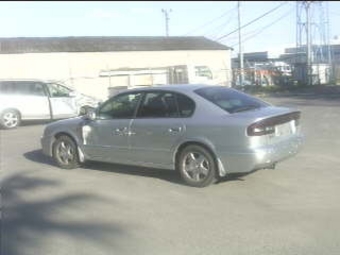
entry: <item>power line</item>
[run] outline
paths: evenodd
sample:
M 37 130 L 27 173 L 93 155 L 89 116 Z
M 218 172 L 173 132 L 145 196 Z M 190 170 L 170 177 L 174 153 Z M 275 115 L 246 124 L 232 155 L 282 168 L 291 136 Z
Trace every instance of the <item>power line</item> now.
M 264 30 L 270 27 L 278 22 L 287 16 L 289 16 L 294 8 L 291 8 L 290 10 L 283 15 L 281 16 L 277 19 L 271 23 L 266 26 L 261 28 L 257 30 L 258 32 L 253 35 L 248 37 L 243 40 L 243 42 L 247 41 L 252 38 L 263 32 Z M 237 45 L 238 43 L 231 46 L 232 47 L 233 47 Z
M 261 29 L 268 27 L 266 26 L 264 27 L 259 29 L 259 28 L 253 30 L 242 34 L 246 39 L 250 37 L 251 37 L 255 36 L 261 32 L 258 31 L 263 30 Z M 238 39 L 238 35 L 235 35 L 230 37 L 229 36 L 228 41 L 232 41 Z M 283 14 L 286 15 L 286 14 L 296 8 L 294 7 L 296 6 L 292 6 L 292 7 L 287 13 Z M 279 20 L 281 19 L 281 17 L 277 20 L 276 20 L 268 25 L 269 28 L 270 24 L 274 23 Z M 233 45 L 235 45 L 234 43 Z
M 226 28 L 224 27 L 232 21 L 235 17 L 234 17 L 235 15 L 234 14 L 230 16 L 228 20 L 217 27 L 208 33 L 204 34 L 204 35 L 208 37 L 212 37 L 213 39 L 219 36 L 221 33 L 222 28 Z M 218 33 L 218 34 L 215 33 L 219 32 Z
M 253 35 L 248 37 L 243 40 L 243 42 L 245 42 L 254 37 L 255 37 L 261 33 L 266 29 L 270 27 L 276 23 L 290 14 L 289 11 L 288 13 L 284 13 L 286 14 L 280 17 L 280 18 L 269 24 L 269 25 L 262 28 L 258 30 L 258 32 Z M 237 45 L 238 43 L 235 44 L 230 47 L 233 47 Z
M 192 33 L 198 31 L 196 30 L 202 29 L 202 28 L 207 26 L 208 25 L 209 25 L 215 21 L 225 16 L 236 9 L 238 7 L 234 7 L 232 8 L 218 17 L 213 19 L 213 20 L 210 21 L 201 26 L 198 27 L 185 34 L 185 36 L 186 36 Z
M 241 35 L 246 37 L 255 33 L 259 30 L 257 29 L 253 30 L 248 32 L 242 33 L 243 34 Z M 238 35 L 234 35 L 230 37 L 228 37 L 228 41 L 236 40 L 240 37 Z M 214 37 L 212 37 L 215 41 L 217 36 L 217 34 L 214 39 Z M 227 22 L 223 24 L 224 25 L 228 24 L 227 23 Z M 217 27 L 220 29 L 222 26 Z M 233 16 L 232 18 L 234 18 Z M 209 36 L 208 34 L 207 36 Z
M 241 34 L 246 37 L 252 35 L 258 31 L 258 29 L 256 29 L 251 31 Z M 237 36 L 239 35 L 235 35 L 230 37 L 229 36 L 228 41 L 238 40 L 239 37 Z
M 267 12 L 258 17 L 244 25 L 239 28 L 238 28 L 227 34 L 217 39 L 217 41 L 218 41 L 236 32 L 240 29 L 242 29 L 248 26 L 258 20 L 264 17 L 273 12 L 288 2 L 285 2 Z

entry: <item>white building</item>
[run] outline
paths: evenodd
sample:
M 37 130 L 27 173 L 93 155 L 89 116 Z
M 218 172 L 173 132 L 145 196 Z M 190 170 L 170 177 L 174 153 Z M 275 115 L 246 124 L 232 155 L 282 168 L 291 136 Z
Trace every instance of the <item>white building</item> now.
M 107 98 L 111 87 L 160 84 L 168 83 L 170 79 L 174 82 L 186 79 L 189 83 L 202 82 L 211 82 L 226 85 L 231 85 L 231 48 L 203 37 L 56 37 L 52 38 L 0 38 L 0 79 L 17 78 L 23 79 L 28 78 L 39 79 L 58 80 L 87 94 L 103 99 Z M 169 78 L 169 69 L 175 77 Z M 181 80 L 176 76 L 182 75 Z M 184 69 L 187 73 L 183 74 Z

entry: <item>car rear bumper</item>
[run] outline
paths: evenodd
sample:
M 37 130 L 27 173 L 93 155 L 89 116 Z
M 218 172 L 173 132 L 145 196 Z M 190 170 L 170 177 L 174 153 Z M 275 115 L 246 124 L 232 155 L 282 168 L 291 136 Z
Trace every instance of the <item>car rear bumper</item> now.
M 254 170 L 266 168 L 270 167 L 281 161 L 291 157 L 297 154 L 301 148 L 301 147 L 305 138 L 301 135 L 295 135 L 284 141 L 282 141 L 272 145 L 268 145 L 263 147 L 249 150 L 245 152 L 233 153 L 219 153 L 219 158 L 224 168 L 226 173 L 239 172 L 250 172 Z

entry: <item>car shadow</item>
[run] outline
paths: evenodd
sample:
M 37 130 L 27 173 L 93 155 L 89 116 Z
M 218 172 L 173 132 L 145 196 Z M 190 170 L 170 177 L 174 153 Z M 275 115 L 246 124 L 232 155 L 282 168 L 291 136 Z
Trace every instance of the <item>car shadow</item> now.
M 112 172 L 122 174 L 133 175 L 154 178 L 160 179 L 166 181 L 177 184 L 183 184 L 183 183 L 178 172 L 170 170 L 146 167 L 125 165 L 121 164 L 106 163 L 100 162 L 86 161 L 80 168 L 93 171 L 99 171 Z M 43 154 L 41 149 L 37 150 L 34 150 L 26 153 L 22 156 L 31 161 L 52 166 L 57 166 L 53 159 Z
M 37 150 L 34 150 L 26 153 L 25 152 L 23 156 L 27 159 L 31 161 L 35 162 L 52 166 L 57 166 L 57 165 L 53 160 L 53 159 L 43 154 L 41 149 Z
M 117 164 L 111 163 L 97 162 L 87 161 L 82 167 L 83 169 L 92 170 L 97 170 L 102 171 L 113 172 L 121 174 L 133 175 L 147 177 L 160 179 L 166 181 L 177 184 L 183 184 L 183 183 L 178 172 L 176 171 L 163 169 L 146 167 Z
M 259 170 L 254 170 L 249 172 L 243 173 L 230 173 L 223 177 L 220 177 L 216 183 L 217 184 L 226 182 L 237 181 L 245 181 L 245 179 L 243 177 L 247 176 L 258 171 Z
M 93 171 L 99 171 L 112 172 L 122 174 L 140 176 L 160 179 L 169 182 L 177 184 L 185 185 L 177 171 L 155 168 L 136 166 L 127 165 L 101 162 L 87 161 L 80 168 Z M 31 161 L 52 166 L 58 167 L 53 159 L 43 154 L 41 149 L 28 152 L 24 154 L 25 158 Z M 259 170 L 255 170 L 245 173 L 230 173 L 223 177 L 219 177 L 215 184 L 220 184 L 233 181 L 246 181 L 242 178 Z

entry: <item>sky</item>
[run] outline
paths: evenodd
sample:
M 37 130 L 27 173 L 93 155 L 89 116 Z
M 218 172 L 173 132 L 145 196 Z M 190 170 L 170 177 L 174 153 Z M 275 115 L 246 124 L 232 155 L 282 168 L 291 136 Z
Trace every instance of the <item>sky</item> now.
M 0 37 L 45 37 L 80 36 L 166 36 L 165 21 L 165 15 L 162 9 L 167 11 L 169 15 L 169 36 L 203 36 L 233 48 L 236 55 L 239 51 L 238 25 L 238 1 L 101 1 L 1 1 L 0 6 Z M 247 25 L 241 30 L 242 46 L 243 52 L 269 51 L 279 50 L 296 45 L 296 1 L 240 1 L 240 13 L 241 25 Z M 340 36 L 340 2 L 336 1 L 328 1 L 329 11 L 330 37 Z M 277 7 L 274 11 L 270 11 Z

